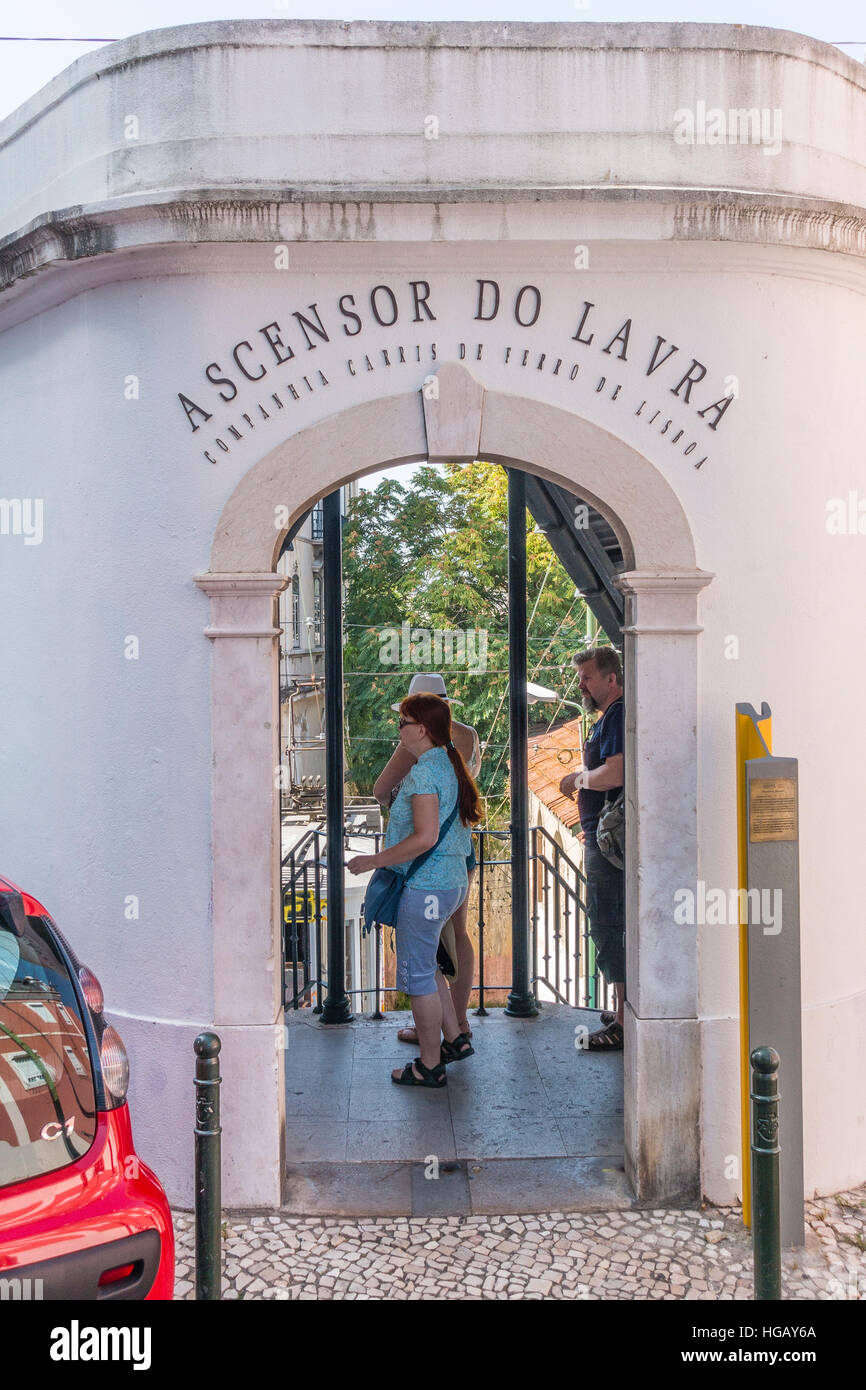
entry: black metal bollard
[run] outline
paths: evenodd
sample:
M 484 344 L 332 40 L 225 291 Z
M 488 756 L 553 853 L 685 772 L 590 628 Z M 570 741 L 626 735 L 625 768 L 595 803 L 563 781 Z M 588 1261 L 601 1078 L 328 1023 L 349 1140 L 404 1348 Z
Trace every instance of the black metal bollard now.
M 781 1300 L 781 1265 L 778 1101 L 778 1080 L 779 1054 L 771 1047 L 760 1047 L 751 1052 L 752 1079 L 751 1084 L 752 1118 L 752 1212 L 754 1287 L 754 1299 L 758 1301 Z
M 219 1063 L 220 1039 L 215 1033 L 207 1031 L 197 1036 L 194 1043 L 196 1059 L 195 1190 L 195 1259 L 197 1300 L 221 1300 L 221 1157 L 219 1089 L 220 1084 Z
M 375 1007 L 371 1018 L 378 1021 L 385 1020 L 381 1007 L 381 991 L 380 987 L 381 967 L 382 927 L 380 923 L 374 927 L 375 937 L 375 975 L 376 979 L 375 998 Z

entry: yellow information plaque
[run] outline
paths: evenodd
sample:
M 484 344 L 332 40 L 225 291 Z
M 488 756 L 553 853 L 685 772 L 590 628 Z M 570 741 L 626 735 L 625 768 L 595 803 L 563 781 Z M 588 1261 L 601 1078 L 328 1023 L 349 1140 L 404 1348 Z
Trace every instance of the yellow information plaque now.
M 751 843 L 774 841 L 796 841 L 798 833 L 796 781 L 791 778 L 755 779 L 750 782 L 749 827 L 749 839 Z

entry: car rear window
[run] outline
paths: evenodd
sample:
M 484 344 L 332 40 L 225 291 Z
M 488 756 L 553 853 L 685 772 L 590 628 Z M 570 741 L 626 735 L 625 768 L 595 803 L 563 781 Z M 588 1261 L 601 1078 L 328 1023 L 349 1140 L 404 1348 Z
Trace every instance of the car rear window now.
M 21 936 L 0 918 L 0 1188 L 59 1169 L 77 1160 L 89 1149 L 96 1135 L 97 1119 L 92 1068 L 80 1009 L 70 975 L 54 944 L 51 930 L 42 917 L 23 915 L 24 932 Z

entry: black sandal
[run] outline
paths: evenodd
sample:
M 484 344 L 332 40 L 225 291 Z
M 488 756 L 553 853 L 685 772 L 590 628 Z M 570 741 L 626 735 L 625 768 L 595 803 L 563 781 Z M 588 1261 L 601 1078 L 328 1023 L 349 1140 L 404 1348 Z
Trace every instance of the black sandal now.
M 418 1045 L 417 1031 L 414 1025 L 407 1025 L 398 1029 L 397 1036 L 398 1040 L 403 1043 L 407 1043 L 414 1046 Z M 463 1036 L 471 1040 L 473 1035 L 471 1029 L 467 1028 Z M 410 1032 L 415 1032 L 416 1036 L 412 1038 L 403 1035 Z M 611 1014 L 609 1022 L 615 1019 L 615 1014 Z M 601 1020 L 604 1022 L 604 1015 Z
M 611 1052 L 623 1049 L 623 1028 L 617 1021 L 595 1033 L 589 1035 L 586 1041 L 586 1050 Z
M 471 1045 L 469 1033 L 460 1033 L 450 1042 L 443 1038 L 440 1055 L 442 1064 L 465 1059 L 474 1054 L 475 1050 Z
M 441 1062 L 429 1070 L 423 1063 L 419 1057 L 405 1066 L 399 1078 L 391 1075 L 391 1080 L 395 1084 L 433 1088 L 441 1088 L 447 1084 L 447 1077 L 444 1064 Z M 417 1069 L 421 1076 L 420 1080 L 413 1074 L 413 1067 Z

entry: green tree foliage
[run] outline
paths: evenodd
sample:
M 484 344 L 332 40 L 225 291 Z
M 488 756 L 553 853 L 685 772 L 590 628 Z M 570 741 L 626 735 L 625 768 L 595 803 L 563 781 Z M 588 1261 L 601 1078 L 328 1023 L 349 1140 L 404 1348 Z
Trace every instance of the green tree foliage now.
M 358 792 L 368 793 L 397 741 L 397 716 L 389 706 L 406 695 L 412 674 L 418 671 L 440 671 L 451 695 L 463 701 L 455 707 L 456 718 L 477 728 L 485 751 L 479 786 L 488 799 L 488 811 L 505 810 L 508 772 L 507 475 L 501 466 L 478 462 L 419 468 L 406 487 L 389 478 L 354 499 L 344 529 L 346 721 L 348 777 Z M 527 513 L 528 646 L 530 679 L 576 699 L 576 674 L 570 663 L 571 654 L 585 641 L 587 608 L 531 516 Z M 574 712 L 539 703 L 529 713 L 544 729 L 553 717 Z M 443 647 L 436 651 L 436 632 Z

